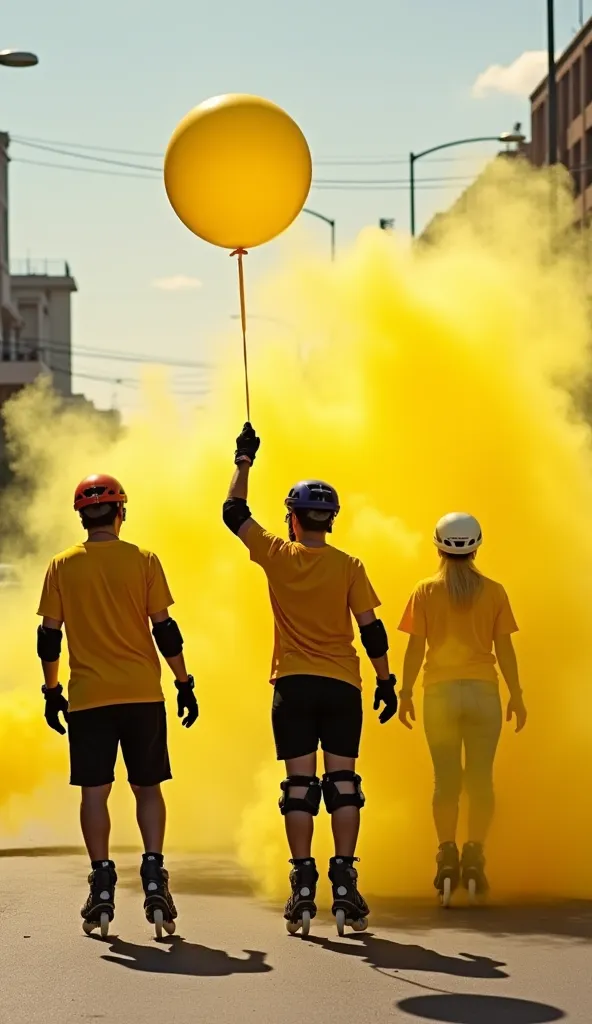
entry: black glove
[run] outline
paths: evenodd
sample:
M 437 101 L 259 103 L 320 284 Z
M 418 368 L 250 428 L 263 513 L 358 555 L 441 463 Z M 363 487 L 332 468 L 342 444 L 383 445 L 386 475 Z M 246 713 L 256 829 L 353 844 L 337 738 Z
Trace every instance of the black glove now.
M 182 725 L 189 729 L 194 724 L 198 717 L 199 713 L 198 704 L 194 692 L 194 680 L 191 675 L 186 682 L 175 681 L 175 685 L 178 691 L 177 701 L 178 709 L 178 717 L 183 719 L 183 714 L 187 712 L 186 717 L 182 720 Z
M 379 708 L 382 702 L 385 706 L 379 717 L 380 724 L 383 724 L 390 720 L 397 712 L 398 700 L 395 690 L 395 686 L 397 681 L 395 675 L 391 674 L 388 680 L 377 679 L 373 708 L 376 712 Z
M 247 421 L 236 440 L 237 448 L 235 454 L 235 465 L 247 458 L 252 465 L 260 445 L 260 440 L 256 435 L 254 429 L 251 424 Z
M 63 695 L 63 689 L 59 682 L 57 686 L 50 688 L 43 686 L 42 690 L 45 700 L 45 718 L 48 725 L 59 734 L 64 735 L 66 731 L 59 718 L 59 713 L 62 712 L 65 721 L 68 722 L 68 702 Z

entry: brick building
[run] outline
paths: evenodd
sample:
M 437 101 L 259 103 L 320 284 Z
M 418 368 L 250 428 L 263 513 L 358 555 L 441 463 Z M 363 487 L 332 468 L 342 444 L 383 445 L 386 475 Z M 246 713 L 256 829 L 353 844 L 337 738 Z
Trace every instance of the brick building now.
M 583 223 L 588 220 L 592 211 L 592 17 L 580 30 L 557 60 L 556 72 L 557 86 L 558 144 L 558 160 L 570 170 L 573 176 L 576 201 L 576 218 Z M 531 94 L 531 115 L 532 119 L 530 157 L 534 165 L 543 166 L 548 162 L 548 81 L 546 77 Z

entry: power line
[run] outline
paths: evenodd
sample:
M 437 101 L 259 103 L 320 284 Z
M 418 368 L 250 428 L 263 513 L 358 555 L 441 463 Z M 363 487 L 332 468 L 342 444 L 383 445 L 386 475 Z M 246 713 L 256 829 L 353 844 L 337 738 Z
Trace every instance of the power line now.
M 104 170 L 93 168 L 80 167 L 73 165 L 43 161 L 30 160 L 25 158 L 13 157 L 10 162 L 62 170 L 69 170 L 73 172 L 132 179 L 131 178 L 155 181 L 154 175 L 134 173 L 128 173 Z
M 80 174 L 90 174 L 131 179 L 155 180 L 155 176 L 151 175 L 131 172 L 129 173 L 82 167 L 67 164 L 33 160 L 17 157 L 12 158 L 12 162 L 41 167 L 69 171 Z M 377 185 L 370 179 L 355 184 L 347 181 L 343 182 L 335 180 L 335 183 L 329 183 L 321 179 L 312 183 L 312 188 L 320 190 L 371 191 L 394 191 L 408 188 L 408 181 L 404 179 L 394 179 L 395 184 L 389 185 Z M 429 190 L 433 188 L 448 187 L 435 184 L 421 184 L 425 181 L 434 182 L 448 182 L 453 180 L 467 182 L 472 181 L 473 177 L 454 178 L 443 176 L 441 178 L 419 179 L 416 183 L 416 190 Z
M 12 136 L 11 142 L 34 149 L 59 155 L 98 163 L 130 168 L 135 170 L 148 171 L 160 174 L 162 169 L 147 165 L 134 163 L 105 157 L 95 156 L 83 153 L 74 153 L 67 150 L 49 145 L 24 141 L 18 137 Z
M 11 136 L 11 139 L 25 143 L 39 143 L 44 145 L 48 145 L 64 147 L 71 149 L 77 149 L 120 154 L 159 159 L 163 159 L 163 153 L 151 152 L 92 144 L 84 144 L 61 140 L 46 139 L 37 137 L 22 136 Z
M 146 177 L 153 174 L 160 176 L 161 170 L 157 168 L 135 163 L 81 153 L 73 153 L 53 146 L 37 143 L 24 141 L 18 137 L 14 137 L 14 142 L 42 151 L 89 161 L 125 168 L 129 168 L 134 171 L 150 172 Z M 403 185 L 408 188 L 408 179 L 371 179 L 329 179 L 319 178 L 313 180 L 313 187 L 354 186 L 379 186 Z M 418 180 L 418 185 L 422 182 L 432 182 L 450 180 L 443 177 L 423 178 Z M 67 169 L 76 170 L 75 165 L 67 165 Z M 66 165 L 56 165 L 56 167 L 66 167 Z
M 329 186 L 338 185 L 354 185 L 358 186 L 367 185 L 403 185 L 408 187 L 409 183 L 409 178 L 392 178 L 388 179 L 316 179 L 312 184 Z M 431 183 L 466 180 L 467 176 L 442 176 L 426 177 L 418 179 L 421 183 Z
M 313 184 L 311 188 L 321 191 L 330 191 L 367 192 L 385 192 L 408 191 L 410 185 L 385 185 L 357 187 L 352 185 L 331 185 L 327 186 L 323 185 Z M 453 190 L 459 187 L 459 184 L 437 184 L 415 185 L 415 191 L 425 191 L 434 190 L 438 191 Z M 458 180 L 470 185 L 475 179 L 470 177 Z
M 17 342 L 17 346 L 27 345 L 41 349 L 47 349 L 64 353 L 68 352 L 76 356 L 152 365 L 160 365 L 208 373 L 211 369 L 210 364 L 198 361 L 162 358 L 145 353 L 128 353 L 93 347 L 72 346 L 67 340 L 51 339 L 46 340 L 21 335 Z
M 164 160 L 164 153 L 93 144 L 18 135 L 11 137 L 13 141 L 23 144 L 39 144 L 43 146 L 60 147 L 65 147 L 70 150 L 85 150 L 93 152 L 101 152 L 144 157 L 160 160 Z M 392 155 L 386 156 L 369 156 L 361 157 L 351 156 L 327 157 L 315 159 L 315 166 L 366 166 L 407 165 L 409 160 L 408 155 Z M 447 163 L 473 162 L 474 158 L 463 158 L 440 156 L 429 159 L 434 163 Z M 487 155 L 484 151 L 483 156 Z
M 97 382 L 126 387 L 131 389 L 136 390 L 140 387 L 140 382 L 134 378 L 119 378 L 105 375 L 91 374 L 81 371 L 73 370 L 70 375 L 74 378 L 80 378 Z M 172 389 L 173 395 L 181 397 L 196 396 L 201 396 L 208 393 L 208 388 L 198 388 L 194 390 L 186 390 L 176 391 L 176 389 Z M 55 368 L 49 368 L 53 374 L 64 373 L 59 367 Z
M 100 375 L 89 374 L 76 371 L 71 374 L 72 377 L 79 377 L 83 379 L 91 380 L 97 382 L 101 382 L 113 384 L 134 389 L 138 387 L 138 381 L 131 378 L 116 378 Z M 50 368 L 53 373 L 59 373 L 60 372 L 59 368 Z

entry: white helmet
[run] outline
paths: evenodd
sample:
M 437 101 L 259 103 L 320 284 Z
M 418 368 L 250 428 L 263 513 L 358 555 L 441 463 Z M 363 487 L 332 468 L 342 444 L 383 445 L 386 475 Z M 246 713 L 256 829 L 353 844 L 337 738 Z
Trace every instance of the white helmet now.
M 434 536 L 434 543 L 441 552 L 452 555 L 464 555 L 476 551 L 482 542 L 482 532 L 479 522 L 471 515 L 464 513 L 451 513 L 442 517 L 436 525 Z

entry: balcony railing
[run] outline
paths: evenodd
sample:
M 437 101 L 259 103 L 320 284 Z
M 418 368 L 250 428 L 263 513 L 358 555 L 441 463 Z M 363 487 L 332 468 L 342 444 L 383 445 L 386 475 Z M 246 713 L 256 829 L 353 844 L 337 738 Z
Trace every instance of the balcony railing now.
M 25 259 L 11 260 L 10 269 L 11 276 L 39 276 L 70 277 L 71 273 L 69 265 L 67 261 L 58 259 L 34 259 L 29 258 Z

